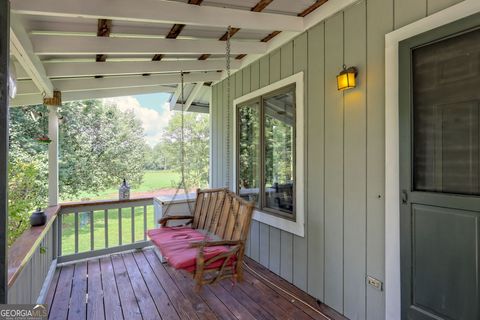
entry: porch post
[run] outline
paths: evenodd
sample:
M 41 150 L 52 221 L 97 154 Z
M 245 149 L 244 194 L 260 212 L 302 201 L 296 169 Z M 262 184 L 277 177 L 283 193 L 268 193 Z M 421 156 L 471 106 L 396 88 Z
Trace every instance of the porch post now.
M 55 90 L 52 98 L 45 98 L 44 103 L 48 108 L 49 112 L 48 123 L 48 137 L 52 140 L 48 149 L 48 202 L 49 206 L 57 205 L 59 200 L 59 179 L 58 156 L 59 147 L 58 134 L 58 127 L 59 125 L 57 112 L 60 105 L 61 107 L 61 92 Z
M 7 196 L 8 186 L 8 157 L 9 121 L 8 108 L 9 98 L 8 89 L 9 59 L 10 9 L 10 5 L 9 0 L 0 0 L 0 304 L 7 304 L 8 292 L 8 250 L 7 246 L 8 218 L 8 200 Z

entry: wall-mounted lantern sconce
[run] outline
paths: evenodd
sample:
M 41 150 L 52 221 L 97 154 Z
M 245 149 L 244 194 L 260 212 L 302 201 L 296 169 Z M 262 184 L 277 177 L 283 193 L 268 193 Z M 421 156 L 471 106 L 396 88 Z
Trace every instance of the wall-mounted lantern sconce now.
M 356 86 L 356 77 L 358 73 L 358 71 L 355 67 L 351 67 L 347 68 L 343 64 L 343 69 L 339 74 L 337 77 L 337 86 L 338 90 L 343 90 L 353 88 L 357 87 Z

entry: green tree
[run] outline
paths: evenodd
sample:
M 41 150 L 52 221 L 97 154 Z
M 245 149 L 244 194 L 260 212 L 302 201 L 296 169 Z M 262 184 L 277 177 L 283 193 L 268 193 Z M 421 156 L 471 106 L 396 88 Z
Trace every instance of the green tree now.
M 82 192 L 97 192 L 119 185 L 122 179 L 126 178 L 134 185 L 140 184 L 143 176 L 145 153 L 147 149 L 141 124 L 131 112 L 122 112 L 114 106 L 104 104 L 97 99 L 87 101 L 66 103 L 58 110 L 61 121 L 59 131 L 60 143 L 59 184 L 61 197 L 67 199 L 75 196 Z M 9 244 L 29 226 L 28 217 L 36 207 L 45 207 L 47 202 L 48 160 L 48 144 L 40 143 L 37 138 L 47 134 L 48 112 L 44 106 L 34 106 L 10 108 L 11 121 L 10 128 L 9 169 Z
M 59 167 L 60 185 L 60 191 L 63 198 L 77 196 L 81 191 L 97 192 L 119 184 L 124 177 L 134 186 L 139 185 L 142 181 L 146 152 L 148 147 L 145 142 L 143 129 L 140 122 L 131 111 L 123 112 L 111 105 L 105 105 L 96 100 L 90 100 L 65 104 L 61 109 L 60 114 L 64 121 L 60 127 L 60 163 Z
M 185 177 L 186 183 L 189 188 L 202 188 L 208 186 L 209 170 L 209 118 L 207 115 L 187 112 L 184 116 L 184 155 Z M 177 112 L 173 116 L 165 130 L 164 135 L 164 141 L 159 146 L 165 155 L 167 164 L 175 171 L 181 172 L 181 137 L 182 133 L 181 118 L 181 113 Z

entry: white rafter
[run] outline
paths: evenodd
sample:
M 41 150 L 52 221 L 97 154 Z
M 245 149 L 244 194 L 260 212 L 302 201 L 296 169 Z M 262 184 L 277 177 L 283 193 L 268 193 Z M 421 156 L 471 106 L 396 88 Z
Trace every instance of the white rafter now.
M 10 40 L 10 48 L 11 52 L 15 57 L 18 62 L 29 76 L 39 91 L 44 93 L 47 98 L 53 96 L 53 85 L 47 76 L 44 68 L 40 60 L 35 54 L 30 40 L 27 33 L 19 21 L 17 15 L 11 15 Z
M 101 75 L 120 75 L 154 73 L 159 73 L 176 72 L 180 70 L 191 72 L 194 71 L 213 71 L 220 70 L 225 68 L 225 60 L 206 60 L 202 61 L 196 60 L 180 60 L 178 61 L 158 61 L 106 62 L 102 63 L 90 62 L 67 62 L 45 63 L 46 72 L 48 77 L 52 78 L 67 77 L 75 77 Z M 240 67 L 240 61 L 234 59 L 231 63 L 232 70 Z
M 63 92 L 70 91 L 76 91 L 99 90 L 120 88 L 139 87 L 154 86 L 172 84 L 176 84 L 181 82 L 180 75 L 176 74 L 167 74 L 169 75 L 159 74 L 161 75 L 141 76 L 126 76 L 116 77 L 94 78 L 61 79 L 57 79 L 52 81 L 56 89 Z M 184 82 L 189 83 L 203 81 L 218 81 L 221 77 L 221 73 L 215 72 L 206 72 L 202 73 L 190 73 L 184 75 Z
M 271 31 L 275 30 L 286 31 L 303 31 L 303 18 L 278 14 L 253 12 L 244 10 L 223 8 L 208 6 L 195 6 L 179 2 L 156 0 L 143 0 L 138 4 L 128 0 L 111 0 L 107 1 L 87 0 L 80 1 L 76 0 L 11 0 L 11 7 L 14 12 L 26 14 L 76 18 L 80 17 L 94 19 L 105 18 L 117 20 L 158 23 L 178 23 L 190 25 L 200 25 L 226 28 L 231 26 L 253 30 L 262 30 Z
M 184 105 L 184 110 L 188 112 L 192 104 L 198 95 L 202 88 L 204 84 L 204 82 L 197 82 L 191 91 L 187 100 Z
M 113 55 L 117 54 L 130 55 L 163 53 L 174 54 L 200 54 L 204 53 L 215 54 L 224 54 L 225 50 L 225 43 L 217 40 L 167 39 L 122 38 L 97 37 L 56 36 L 55 35 L 32 35 L 31 39 L 34 49 L 35 54 L 40 55 L 81 55 L 104 54 Z M 232 41 L 231 46 L 231 54 L 261 54 L 266 52 L 267 44 L 256 41 Z
M 174 110 L 173 109 L 177 103 L 178 100 L 181 94 L 182 88 L 182 87 L 181 83 L 179 83 L 176 88 L 176 89 L 171 97 L 169 102 L 170 106 L 170 110 Z
M 62 101 L 66 102 L 78 100 L 95 99 L 135 95 L 142 94 L 161 93 L 170 93 L 174 91 L 176 87 L 156 86 L 148 86 L 146 87 L 138 87 L 114 89 L 94 90 L 64 92 L 62 92 Z M 43 103 L 43 96 L 37 92 L 36 94 L 19 94 L 15 99 L 11 101 L 11 106 L 34 105 Z

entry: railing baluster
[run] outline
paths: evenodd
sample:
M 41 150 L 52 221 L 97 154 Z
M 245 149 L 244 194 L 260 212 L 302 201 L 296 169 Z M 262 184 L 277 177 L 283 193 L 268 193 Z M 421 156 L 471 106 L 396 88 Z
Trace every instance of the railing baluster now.
M 131 231 L 132 243 L 135 243 L 135 207 L 131 207 Z
M 108 248 L 109 244 L 108 246 L 108 211 L 106 208 L 104 211 L 104 218 L 105 234 L 105 248 Z
M 119 225 L 119 229 L 118 227 L 119 233 L 119 245 L 122 245 L 122 209 L 120 208 L 118 209 Z
M 143 239 L 146 240 L 147 224 L 147 208 L 146 210 L 147 206 L 145 204 L 143 207 L 143 215 L 144 235 Z
M 91 211 L 90 214 L 90 243 L 91 251 L 95 250 L 94 249 L 94 215 L 94 211 Z
M 78 246 L 79 228 L 79 218 L 78 220 L 79 215 L 78 211 L 75 211 L 74 221 L 75 227 L 75 253 L 78 253 Z
M 58 222 L 57 220 L 58 228 L 57 247 L 57 256 L 62 256 L 62 237 L 63 221 L 62 223 L 63 217 L 61 213 L 58 216 Z

